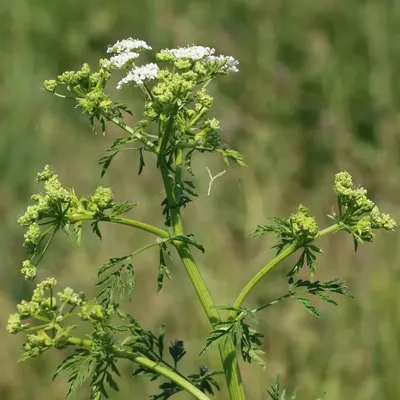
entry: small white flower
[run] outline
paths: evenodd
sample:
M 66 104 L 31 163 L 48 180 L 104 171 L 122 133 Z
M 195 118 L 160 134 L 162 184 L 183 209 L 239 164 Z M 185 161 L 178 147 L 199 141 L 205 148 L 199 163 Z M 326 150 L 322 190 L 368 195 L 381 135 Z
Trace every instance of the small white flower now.
M 207 61 L 222 69 L 221 70 L 221 71 L 226 73 L 233 72 L 237 72 L 239 71 L 237 67 L 239 64 L 239 62 L 231 56 L 225 56 L 221 55 L 219 56 L 211 56 L 207 57 Z
M 172 54 L 176 59 L 187 58 L 188 58 L 194 61 L 200 60 L 207 56 L 211 56 L 215 51 L 215 49 L 207 47 L 199 46 L 191 46 L 187 47 L 180 47 L 176 49 L 172 49 L 164 50 Z
M 117 89 L 121 89 L 123 86 L 128 85 L 133 82 L 137 85 L 142 85 L 145 81 L 150 80 L 157 78 L 159 68 L 157 64 L 153 63 L 150 63 L 143 66 L 137 67 L 128 72 L 127 76 L 120 81 L 117 86 Z
M 117 69 L 121 69 L 127 65 L 128 63 L 132 62 L 139 57 L 139 53 L 127 51 L 111 57 L 109 61 L 104 64 L 105 68 L 112 66 Z
M 145 50 L 151 50 L 152 48 L 145 42 L 141 40 L 130 38 L 126 39 L 119 41 L 112 46 L 108 46 L 107 53 L 115 53 L 130 52 L 134 50 L 138 51 Z

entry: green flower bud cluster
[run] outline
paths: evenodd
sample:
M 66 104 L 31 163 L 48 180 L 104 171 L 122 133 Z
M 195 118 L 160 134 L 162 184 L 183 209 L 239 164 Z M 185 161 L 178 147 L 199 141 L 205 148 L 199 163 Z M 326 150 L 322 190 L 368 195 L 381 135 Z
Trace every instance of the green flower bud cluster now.
M 15 334 L 23 330 L 29 324 L 23 324 L 22 321 L 21 315 L 18 313 L 14 313 L 9 316 L 9 317 L 7 325 L 7 331 L 12 334 Z
M 309 240 L 313 239 L 319 232 L 319 228 L 315 218 L 310 216 L 307 208 L 301 205 L 300 205 L 297 213 L 291 215 L 289 220 L 291 225 L 293 234 L 296 238 L 297 242 L 302 243 Z
M 197 83 L 198 75 L 192 71 L 186 72 L 181 74 L 168 71 L 169 70 L 161 70 L 158 74 L 157 84 L 152 88 L 151 92 L 155 103 L 153 104 L 158 108 L 154 111 L 158 114 L 162 111 L 168 111 L 171 105 L 175 103 L 179 99 L 182 104 L 186 104 L 193 100 L 193 90 Z
M 202 127 L 200 131 L 194 135 L 194 139 L 199 146 L 204 148 L 208 150 L 210 149 L 212 150 L 221 146 L 221 139 L 219 131 L 220 129 L 219 121 L 214 118 L 205 120 Z
M 41 236 L 41 231 L 39 225 L 35 222 L 32 223 L 32 224 L 28 226 L 28 229 L 24 235 L 24 246 L 29 254 L 34 254 L 37 245 Z
M 81 308 L 81 310 L 79 314 L 82 320 L 88 320 L 94 323 L 101 321 L 105 319 L 107 315 L 107 310 L 105 310 L 102 306 L 98 304 L 93 302 L 88 302 L 90 303 L 84 303 Z
M 26 280 L 33 280 L 36 276 L 36 265 L 34 264 L 29 260 L 25 260 L 22 265 L 23 267 L 21 270 L 21 272 L 24 276 Z
M 17 307 L 17 312 L 10 315 L 8 320 L 7 329 L 12 335 L 24 331 L 29 332 L 24 348 L 28 357 L 32 357 L 40 354 L 51 347 L 63 347 L 67 343 L 72 331 L 77 325 L 62 326 L 64 321 L 68 318 L 74 316 L 80 317 L 82 321 L 87 321 L 97 325 L 105 321 L 115 312 L 112 306 L 104 307 L 94 301 L 85 302 L 83 293 L 78 294 L 72 289 L 68 287 L 54 296 L 52 295 L 57 281 L 53 278 L 48 278 L 37 285 L 30 301 L 23 300 Z M 77 307 L 81 307 L 78 312 L 71 312 Z M 51 337 L 47 335 L 46 331 L 52 331 Z M 66 311 L 65 308 L 68 304 L 71 308 Z M 24 321 L 29 319 L 29 323 Z M 36 320 L 37 325 L 33 324 Z
M 56 308 L 54 297 L 49 298 L 46 292 L 49 291 L 51 292 L 57 281 L 53 278 L 49 278 L 37 284 L 37 285 L 33 293 L 31 301 L 27 301 L 23 300 L 17 307 L 18 312 L 10 315 L 7 326 L 7 330 L 11 333 L 16 333 L 23 330 L 29 326 L 29 324 L 22 324 L 23 320 L 30 317 L 35 318 L 43 318 L 50 321 L 49 317 L 52 315 L 52 311 Z
M 75 293 L 72 288 L 66 287 L 63 292 L 61 292 L 57 293 L 57 295 L 61 301 L 62 303 L 79 306 L 82 305 L 84 296 L 81 294 Z
M 113 103 L 109 95 L 108 95 L 100 88 L 96 88 L 87 93 L 85 97 L 79 97 L 76 99 L 78 105 L 82 110 L 84 114 L 91 116 L 98 116 L 106 114 L 113 108 Z
M 62 187 L 58 177 L 50 167 L 46 165 L 43 171 L 37 174 L 36 183 L 44 182 L 45 194 L 35 194 L 31 197 L 36 204 L 27 207 L 26 211 L 18 220 L 19 226 L 27 227 L 27 231 L 24 235 L 24 241 L 23 245 L 29 255 L 33 258 L 37 251 L 38 246 L 47 232 L 42 233 L 40 226 L 38 222 L 43 219 L 50 218 L 57 220 L 64 218 L 64 213 L 69 207 L 74 198 L 73 192 Z M 36 265 L 29 260 L 25 260 L 23 264 L 22 272 L 26 279 L 34 279 L 36 272 Z
M 89 66 L 86 62 L 79 71 L 67 71 L 57 77 L 57 80 L 46 80 L 44 83 L 44 88 L 52 93 L 57 89 L 58 85 L 65 85 L 68 91 L 78 94 L 83 94 L 89 92 L 96 87 L 104 87 L 105 83 L 110 78 L 110 72 L 103 68 L 101 68 L 100 72 L 92 73 Z M 100 67 L 104 64 L 104 60 L 100 60 Z
M 339 173 L 335 175 L 334 188 L 334 192 L 339 198 L 342 205 L 354 215 L 355 213 L 358 215 L 362 214 L 362 213 L 371 211 L 375 205 L 372 201 L 367 198 L 367 190 L 362 187 L 356 188 L 358 189 L 353 189 L 353 184 L 351 175 L 345 171 Z
M 111 188 L 106 188 L 102 186 L 98 186 L 94 192 L 88 199 L 89 201 L 87 207 L 88 210 L 97 213 L 95 212 L 103 211 L 112 207 L 114 198 L 113 192 Z
M 209 109 L 212 105 L 214 100 L 213 97 L 208 94 L 205 88 L 203 88 L 196 93 L 196 97 L 195 97 L 198 104 L 196 104 L 196 109 L 205 108 Z
M 367 190 L 362 187 L 354 189 L 351 175 L 345 171 L 336 174 L 334 184 L 334 191 L 338 197 L 339 210 L 340 216 L 340 221 L 344 229 L 351 233 L 356 240 L 361 243 L 365 241 L 370 243 L 375 236 L 374 230 L 380 229 L 393 230 L 396 228 L 396 222 L 387 214 L 381 213 L 376 205 L 367 196 Z
M 100 63 L 100 71 L 92 73 L 89 65 L 85 63 L 79 71 L 67 71 L 58 76 L 56 80 L 46 80 L 44 83 L 44 89 L 54 94 L 59 86 L 64 86 L 70 92 L 74 93 L 78 106 L 82 109 L 83 113 L 93 118 L 97 118 L 104 124 L 104 118 L 122 117 L 121 111 L 127 111 L 127 107 L 120 103 L 114 103 L 111 99 L 109 95 L 104 92 L 105 86 L 111 75 L 110 69 L 105 67 L 109 60 L 101 60 Z
M 30 357 L 38 356 L 53 346 L 53 341 L 44 331 L 40 331 L 36 334 L 31 334 L 27 336 L 27 342 L 23 345 L 23 349 L 30 354 Z
M 59 203 L 69 204 L 72 199 L 73 195 L 69 190 L 63 188 L 56 175 L 51 171 L 49 166 L 46 166 L 43 172 L 37 174 L 37 182 L 44 182 L 44 185 L 46 193 L 45 195 L 40 194 L 36 194 L 31 197 L 36 203 L 34 206 L 29 206 L 24 215 L 19 218 L 18 222 L 20 226 L 30 226 L 42 218 L 52 216 L 51 214 L 53 207 L 63 205 Z M 27 244 L 29 248 L 30 239 L 33 239 L 37 233 L 37 228 L 33 227 L 30 232 L 27 232 L 28 237 Z
M 56 176 L 54 170 L 48 165 L 46 165 L 43 171 L 38 173 L 36 179 L 36 181 L 37 183 L 44 182 L 48 181 L 55 176 Z
M 371 214 L 371 219 L 372 227 L 373 229 L 377 229 L 394 230 L 395 229 L 397 225 L 395 221 L 391 218 L 389 214 L 385 214 L 380 212 L 377 206 L 375 206 L 372 210 L 370 216 Z

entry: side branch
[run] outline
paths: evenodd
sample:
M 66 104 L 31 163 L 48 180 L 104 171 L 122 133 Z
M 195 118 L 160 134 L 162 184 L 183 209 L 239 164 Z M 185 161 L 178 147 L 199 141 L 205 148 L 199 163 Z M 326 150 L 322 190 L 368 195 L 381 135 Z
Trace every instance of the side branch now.
M 139 221 L 125 218 L 117 217 L 112 217 L 104 216 L 98 219 L 92 214 L 77 214 L 68 216 L 68 220 L 71 222 L 88 221 L 92 221 L 97 220 L 103 222 L 109 222 L 128 226 L 136 228 L 153 234 L 163 239 L 168 239 L 170 236 L 167 231 L 161 229 L 152 225 Z
M 114 347 L 112 351 L 114 355 L 118 358 L 127 359 L 132 361 L 146 368 L 154 371 L 180 386 L 184 390 L 193 395 L 196 399 L 201 400 L 210 400 L 210 398 L 202 392 L 190 382 L 178 374 L 171 370 L 158 364 L 157 362 L 153 361 L 146 357 L 142 356 L 136 355 L 128 351 L 120 350 Z M 76 337 L 72 337 L 68 339 L 68 344 L 89 348 L 90 350 L 93 341 L 86 339 L 84 340 Z

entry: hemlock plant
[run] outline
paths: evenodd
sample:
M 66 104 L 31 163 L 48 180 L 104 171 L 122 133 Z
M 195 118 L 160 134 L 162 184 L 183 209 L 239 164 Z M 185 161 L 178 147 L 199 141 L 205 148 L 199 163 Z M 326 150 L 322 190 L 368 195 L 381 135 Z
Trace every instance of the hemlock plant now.
M 31 299 L 17 304 L 17 312 L 10 316 L 7 327 L 10 334 L 23 333 L 27 336 L 20 361 L 35 357 L 52 348 L 60 349 L 69 348 L 74 351 L 57 367 L 54 377 L 64 374 L 68 376 L 69 394 L 84 382 L 90 379 L 91 399 L 107 398 L 111 390 L 118 390 L 116 378 L 120 376 L 117 365 L 119 359 L 129 359 L 135 367 L 133 375 L 160 381 L 158 392 L 151 399 L 167 399 L 179 392 L 186 391 L 197 399 L 208 399 L 220 390 L 224 377 L 227 392 L 232 400 L 246 399 L 237 357 L 264 366 L 262 346 L 263 334 L 254 329 L 261 311 L 285 299 L 293 299 L 314 316 L 319 314 L 310 299 L 317 297 L 327 303 L 336 304 L 330 294 L 350 295 L 343 282 L 336 278 L 326 282 L 314 281 L 316 257 L 322 251 L 315 243 L 323 236 L 341 231 L 351 234 L 355 246 L 372 241 L 378 229 L 394 230 L 397 224 L 389 215 L 381 213 L 362 187 L 354 187 L 350 173 L 340 172 L 335 176 L 333 189 L 337 197 L 337 209 L 330 216 L 334 223 L 323 230 L 302 204 L 288 219 L 272 218 L 269 224 L 258 226 L 253 235 L 274 234 L 276 254 L 243 288 L 231 305 L 217 307 L 210 295 L 193 255 L 193 250 L 205 251 L 192 235 L 185 234 L 180 210 L 196 197 L 191 160 L 196 153 L 213 152 L 221 156 L 226 163 L 233 162 L 244 165 L 242 155 L 221 142 L 219 121 L 209 115 L 214 100 L 207 92 L 207 87 L 214 78 L 238 71 L 238 63 L 233 57 L 214 54 L 214 49 L 200 46 L 163 50 L 156 54 L 156 62 L 140 66 L 136 64 L 141 52 L 152 48 L 143 41 L 129 38 L 109 47 L 110 58 L 100 60 L 98 71 L 93 72 L 87 63 L 78 71 L 67 71 L 53 80 L 44 81 L 44 89 L 55 95 L 73 101 L 89 119 L 93 130 L 98 121 L 104 134 L 108 123 L 116 124 L 123 132 L 99 162 L 104 176 L 114 157 L 122 150 L 138 151 L 139 175 L 144 166 L 152 162 L 161 175 L 166 195 L 161 207 L 165 226 L 161 228 L 122 216 L 134 208 L 134 204 L 115 201 L 112 188 L 98 187 L 91 194 L 81 197 L 72 189 L 65 188 L 51 167 L 47 166 L 37 176 L 37 182 L 43 184 L 45 190 L 32 196 L 33 203 L 19 219 L 19 224 L 26 228 L 24 246 L 29 257 L 23 264 L 21 272 L 28 281 L 35 279 L 36 271 L 56 233 L 65 233 L 80 244 L 82 225 L 88 223 L 101 240 L 100 223 L 111 223 L 129 226 L 155 236 L 149 245 L 128 254 L 112 258 L 98 270 L 98 296 L 88 300 L 83 293 L 77 293 L 71 288 L 59 288 L 53 276 L 37 284 Z M 217 344 L 221 359 L 221 371 L 210 371 L 205 365 L 189 375 L 181 371 L 179 362 L 186 353 L 184 342 L 177 340 L 166 348 L 164 325 L 157 334 L 146 329 L 117 303 L 126 296 L 131 300 L 135 285 L 135 269 L 133 260 L 136 254 L 154 247 L 158 248 L 159 260 L 157 286 L 161 291 L 164 279 L 170 277 L 166 259 L 177 253 L 191 281 L 195 292 L 210 323 L 210 332 L 204 343 L 203 352 Z M 269 271 L 295 252 L 300 256 L 286 277 L 288 284 L 287 292 L 274 301 L 255 308 L 246 308 L 244 304 L 252 290 Z M 118 69 L 125 73 L 116 88 L 137 87 L 144 100 L 143 117 L 132 127 L 123 122 L 124 113 L 131 113 L 126 105 L 112 100 L 105 90 L 109 78 Z M 281 389 L 279 379 L 264 393 L 272 399 L 286 399 L 286 391 Z M 82 337 L 75 335 L 75 329 L 82 324 L 90 324 L 92 334 Z M 305 266 L 310 270 L 310 280 L 299 279 L 298 272 Z M 227 312 L 225 320 L 220 315 Z

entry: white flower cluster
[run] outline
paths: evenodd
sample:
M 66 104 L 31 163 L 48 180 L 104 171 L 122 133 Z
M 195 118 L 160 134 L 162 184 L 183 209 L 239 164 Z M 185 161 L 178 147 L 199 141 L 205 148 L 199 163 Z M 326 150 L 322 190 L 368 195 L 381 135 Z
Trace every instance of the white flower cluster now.
M 210 56 L 215 53 L 215 49 L 207 47 L 199 46 L 191 46 L 187 47 L 180 47 L 176 49 L 171 49 L 163 50 L 170 53 L 177 59 L 186 58 L 188 58 L 194 61 L 200 60 L 206 57 L 206 56 Z
M 221 55 L 217 56 L 214 55 L 215 51 L 214 48 L 199 46 L 190 46 L 186 47 L 180 47 L 176 49 L 167 49 L 162 51 L 172 55 L 176 59 L 189 59 L 193 61 L 201 61 L 204 63 L 209 63 L 214 67 L 219 69 L 221 73 L 238 72 L 238 68 L 239 62 L 230 56 L 225 56 Z
M 108 46 L 107 53 L 116 53 L 131 52 L 135 50 L 137 51 L 146 50 L 151 50 L 152 48 L 145 42 L 141 40 L 130 38 L 119 41 L 112 46 Z
M 146 81 L 156 79 L 158 75 L 159 66 L 154 63 L 150 63 L 139 67 L 135 67 L 135 68 L 128 72 L 127 76 L 120 81 L 117 86 L 117 89 L 121 89 L 124 86 L 128 85 L 133 82 L 137 85 L 141 85 Z
M 238 72 L 239 70 L 238 68 L 239 62 L 231 56 L 225 56 L 222 55 L 218 56 L 211 56 L 207 57 L 207 61 L 208 61 L 214 65 L 219 67 L 223 72 L 227 73 L 234 72 Z
M 111 66 L 115 68 L 116 69 L 121 69 L 128 66 L 131 66 L 134 61 L 139 57 L 139 53 L 128 51 L 126 51 L 111 57 L 109 61 L 104 64 L 104 67 L 107 68 Z

